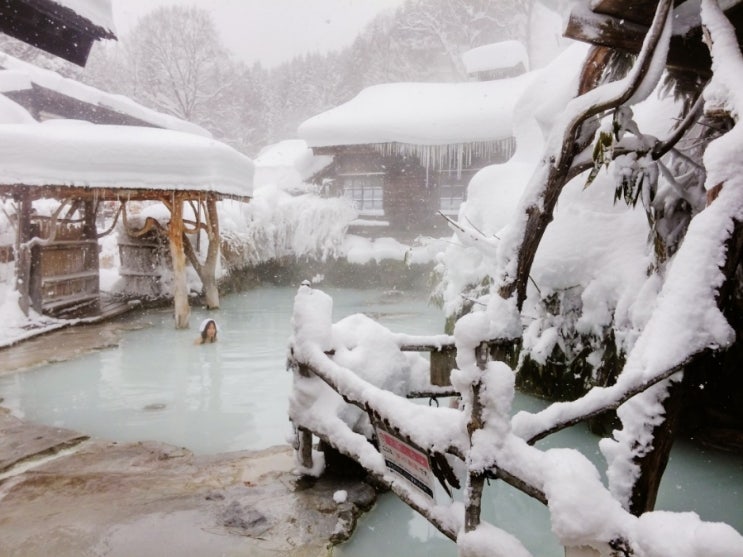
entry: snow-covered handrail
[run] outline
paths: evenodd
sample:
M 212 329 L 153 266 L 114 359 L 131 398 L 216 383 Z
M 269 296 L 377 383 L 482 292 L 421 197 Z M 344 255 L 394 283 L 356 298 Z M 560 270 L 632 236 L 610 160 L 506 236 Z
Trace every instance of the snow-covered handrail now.
M 414 403 L 404 397 L 378 387 L 360 378 L 354 371 L 337 364 L 316 345 L 306 344 L 302 350 L 294 350 L 293 358 L 298 365 L 304 366 L 327 384 L 343 398 L 346 403 L 353 404 L 365 412 L 371 408 L 388 424 L 401 434 L 414 441 L 420 447 L 430 452 L 449 453 L 463 455 L 467 449 L 467 441 L 461 418 L 461 412 L 455 409 L 422 406 Z
M 467 412 L 451 408 L 433 408 L 417 405 L 358 376 L 357 371 L 335 362 L 334 357 L 343 359 L 347 347 L 343 342 L 356 343 L 367 331 L 359 330 L 359 321 L 332 324 L 325 304 L 330 297 L 303 285 L 295 298 L 294 331 L 291 343 L 291 361 L 295 379 L 290 405 L 290 417 L 301 435 L 310 435 L 309 442 L 298 438 L 297 453 L 310 449 L 312 435 L 358 462 L 371 475 L 458 545 L 462 555 L 490 554 L 529 557 L 529 553 L 519 541 L 491 524 L 478 521 L 476 529 L 465 529 L 467 515 L 461 503 L 439 504 L 390 472 L 384 457 L 369 439 L 368 434 L 351 425 L 355 421 L 337 395 L 363 411 L 358 416 L 370 414 L 389 431 L 429 453 L 446 451 L 466 459 L 470 471 L 502 480 L 549 506 L 553 531 L 565 546 L 591 546 L 605 554 L 677 557 L 675 544 L 659 551 L 653 537 L 660 523 L 666 536 L 681 540 L 690 551 L 684 555 L 700 555 L 700 548 L 724 551 L 743 546 L 743 538 L 727 525 L 706 523 L 691 513 L 648 512 L 637 518 L 626 510 L 601 482 L 598 473 L 591 463 L 577 451 L 566 449 L 541 450 L 529 445 L 512 431 L 507 420 L 514 391 L 514 374 L 503 362 L 487 362 L 485 345 L 478 348 L 481 364 L 487 368 L 482 385 L 483 424 L 473 434 L 470 448 L 465 430 Z M 583 498 L 590 497 L 592 506 L 601 512 L 588 511 L 590 516 L 574 503 L 578 493 Z M 317 474 L 312 464 L 301 463 L 303 472 Z M 344 337 L 343 325 L 355 330 L 356 337 Z M 389 332 L 393 351 L 400 337 Z M 322 465 L 322 455 L 314 452 L 313 459 Z M 371 339 L 371 345 L 380 346 L 380 339 Z M 328 394 L 338 397 L 339 406 Z

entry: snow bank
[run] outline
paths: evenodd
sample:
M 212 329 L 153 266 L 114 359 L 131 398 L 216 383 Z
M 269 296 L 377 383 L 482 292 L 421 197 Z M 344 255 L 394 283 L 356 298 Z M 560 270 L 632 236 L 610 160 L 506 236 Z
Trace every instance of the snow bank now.
M 315 188 L 307 184 L 313 176 L 332 162 L 332 156 L 314 156 L 312 151 L 303 140 L 285 140 L 262 149 L 254 160 L 255 168 L 255 175 L 254 184 L 256 189 L 265 186 L 275 186 L 282 190 L 293 191 L 307 191 Z
M 529 66 L 528 54 L 524 44 L 517 40 L 510 40 L 481 46 L 470 50 L 463 53 L 462 58 L 466 71 L 471 73 L 510 68 L 522 64 L 524 68 L 528 70 Z

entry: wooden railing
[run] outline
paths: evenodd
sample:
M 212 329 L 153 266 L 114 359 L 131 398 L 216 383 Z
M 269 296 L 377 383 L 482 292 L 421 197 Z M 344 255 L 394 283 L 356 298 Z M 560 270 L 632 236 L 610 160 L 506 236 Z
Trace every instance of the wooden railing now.
M 365 465 L 357 447 L 340 443 L 321 428 L 305 423 L 294 414 L 292 418 L 296 432 L 295 448 L 299 464 L 306 471 L 314 470 L 313 443 L 314 438 L 357 462 L 378 482 L 393 492 L 406 504 L 420 514 L 448 538 L 455 542 L 462 525 L 471 530 L 480 523 L 481 507 L 480 503 L 485 480 L 500 479 L 545 504 L 547 500 L 543 492 L 508 470 L 497 466 L 480 471 L 470 478 L 468 489 L 472 489 L 465 507 L 465 525 L 442 518 L 449 513 L 443 511 L 446 507 L 435 503 L 434 499 L 424 497 L 408 482 L 401 482 L 390 469 L 390 464 L 381 453 L 379 437 L 366 438 L 367 449 L 372 448 L 388 468 Z M 429 468 L 450 495 L 449 486 L 460 488 L 459 482 L 446 459 L 447 454 L 465 462 L 470 437 L 482 422 L 482 407 L 475 406 L 466 436 L 460 436 L 460 442 L 445 446 L 431 447 L 427 441 L 419 438 L 400 422 L 400 417 L 389 413 L 385 407 L 376 407 L 358 393 L 378 390 L 375 386 L 362 381 L 352 370 L 341 368 L 333 363 L 334 351 L 322 352 L 312 362 L 300 360 L 291 349 L 288 366 L 295 374 L 295 385 L 305 379 L 319 378 L 343 398 L 346 403 L 357 407 L 367 414 L 376 432 L 380 429 L 389 433 L 406 447 L 425 455 Z M 412 390 L 398 396 L 400 404 L 404 399 L 419 398 L 459 397 L 460 393 L 450 383 L 449 374 L 456 363 L 456 348 L 452 339 L 440 344 L 412 341 L 399 344 L 400 352 L 429 352 L 431 356 L 431 383 L 426 389 Z M 484 343 L 476 349 L 477 361 L 483 366 L 495 354 L 513 361 L 517 344 L 508 342 L 505 346 L 501 343 Z M 420 407 L 428 411 L 460 411 L 452 408 L 439 408 L 437 403 L 435 408 Z M 330 373 L 327 368 L 336 368 Z

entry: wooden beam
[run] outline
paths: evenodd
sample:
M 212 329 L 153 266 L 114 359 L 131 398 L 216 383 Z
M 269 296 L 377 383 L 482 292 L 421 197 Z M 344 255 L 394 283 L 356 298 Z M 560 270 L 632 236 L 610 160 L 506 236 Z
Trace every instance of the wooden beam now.
M 596 13 L 581 5 L 577 5 L 571 13 L 563 36 L 599 46 L 604 46 L 634 54 L 639 54 L 647 31 L 647 26 L 609 15 Z M 707 47 L 702 43 L 700 27 L 685 34 L 672 36 L 666 65 L 671 69 L 691 72 L 707 77 L 711 70 L 711 60 Z
M 596 0 L 592 5 L 593 11 L 597 13 L 612 16 L 632 22 L 641 24 L 647 27 L 651 23 L 657 7 L 658 0 L 635 0 L 628 2 L 625 0 Z M 682 3 L 678 0 L 676 0 L 675 4 Z
M 657 0 L 648 0 L 629 3 L 618 0 L 601 0 L 591 9 L 584 4 L 577 4 L 571 11 L 564 33 L 566 37 L 600 46 L 605 46 L 635 54 L 639 53 L 648 28 L 646 23 L 647 11 L 651 5 L 657 5 Z M 691 72 L 707 78 L 711 72 L 711 59 L 707 48 L 702 41 L 701 27 L 697 26 L 691 30 L 674 34 L 671 39 L 667 62 L 668 68 L 672 70 Z M 743 45 L 743 1 L 731 0 L 725 14 L 736 29 L 739 45 Z
M 577 4 L 570 13 L 564 35 L 566 37 L 600 46 L 608 46 L 634 53 L 639 53 L 643 41 L 648 29 L 647 25 L 638 24 L 609 15 L 595 13 L 583 4 Z
M 202 199 L 205 193 L 213 196 L 217 200 L 230 199 L 248 203 L 252 196 L 233 195 L 214 191 L 207 192 L 203 190 L 177 190 L 165 188 L 128 188 L 106 187 L 73 186 L 57 185 L 53 184 L 38 186 L 23 184 L 0 184 L 0 197 L 15 197 L 26 190 L 31 200 L 46 199 L 93 199 L 101 201 L 166 201 L 171 199 L 173 194 L 177 192 L 185 201 Z

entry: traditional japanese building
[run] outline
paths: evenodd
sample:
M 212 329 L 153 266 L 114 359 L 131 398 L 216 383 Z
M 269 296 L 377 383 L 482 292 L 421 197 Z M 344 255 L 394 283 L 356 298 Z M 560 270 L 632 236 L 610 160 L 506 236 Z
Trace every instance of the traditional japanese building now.
M 333 156 L 333 162 L 313 178 L 328 195 L 346 195 L 355 203 L 359 216 L 351 231 L 374 236 L 390 236 L 407 241 L 421 234 L 446 234 L 446 220 L 440 215 L 455 216 L 466 194 L 466 187 L 471 177 L 486 165 L 507 161 L 516 149 L 512 122 L 515 105 L 522 92 L 530 85 L 533 75 L 525 74 L 514 78 L 491 81 L 455 83 L 398 83 L 373 86 L 364 90 L 349 102 L 309 119 L 300 125 L 298 134 L 312 149 L 315 155 Z

